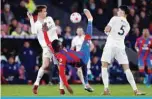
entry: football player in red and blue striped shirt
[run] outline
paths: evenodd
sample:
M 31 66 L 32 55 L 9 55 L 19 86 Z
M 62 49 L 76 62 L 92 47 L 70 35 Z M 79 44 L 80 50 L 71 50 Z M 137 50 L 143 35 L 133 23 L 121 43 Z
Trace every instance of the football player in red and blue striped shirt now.
M 135 48 L 138 53 L 138 61 L 139 71 L 142 77 L 143 76 L 145 77 L 144 82 L 147 86 L 149 86 L 151 81 L 152 73 L 152 63 L 151 58 L 152 56 L 150 51 L 152 50 L 152 37 L 151 39 L 149 31 L 146 27 L 144 30 L 143 28 L 143 35 L 136 40 Z M 147 66 L 147 70 L 148 70 L 146 74 L 145 70 L 145 66 Z

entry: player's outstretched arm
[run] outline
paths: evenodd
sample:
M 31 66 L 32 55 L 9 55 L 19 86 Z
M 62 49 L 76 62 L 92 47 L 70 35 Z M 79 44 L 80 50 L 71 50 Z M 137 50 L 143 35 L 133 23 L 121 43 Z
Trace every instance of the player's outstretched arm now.
M 137 38 L 135 45 L 135 49 L 138 53 L 139 50 L 138 45 L 138 40 Z
M 27 12 L 27 15 L 30 20 L 31 28 L 31 30 L 32 34 L 36 34 L 37 32 L 36 28 L 33 17 L 31 13 Z
M 104 30 L 104 31 L 106 34 L 110 32 L 111 30 L 111 26 L 107 25 Z
M 137 46 L 137 41 L 135 44 L 135 48 L 138 53 L 139 49 Z
M 115 15 L 114 17 L 112 17 L 107 25 L 104 30 L 104 31 L 108 36 L 108 34 L 111 30 L 112 26 L 113 26 L 116 20 L 116 19 Z
M 65 66 L 62 65 L 63 66 L 59 65 L 61 66 L 58 66 L 59 70 L 59 74 L 63 82 L 67 89 L 70 94 L 73 94 L 73 90 L 72 89 L 69 85 L 66 78 L 65 71 Z

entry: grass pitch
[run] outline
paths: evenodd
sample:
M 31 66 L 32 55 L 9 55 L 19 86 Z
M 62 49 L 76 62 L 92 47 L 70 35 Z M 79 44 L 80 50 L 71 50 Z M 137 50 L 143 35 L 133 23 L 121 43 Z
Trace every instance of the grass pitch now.
M 34 96 L 32 92 L 32 85 L 2 85 L 1 88 L 1 96 Z M 103 85 L 101 84 L 102 85 L 97 84 L 99 85 L 92 85 L 93 89 L 94 87 L 94 92 L 90 93 L 84 90 L 82 86 L 83 85 L 71 85 L 72 89 L 73 89 L 74 93 L 75 94 L 71 95 L 66 91 L 65 97 L 66 96 L 87 96 L 91 97 L 95 96 L 97 97 L 102 96 L 103 89 Z M 131 85 L 126 84 L 124 85 L 110 85 L 111 96 L 134 96 L 134 94 L 131 87 L 129 86 Z M 53 96 L 60 96 L 59 92 L 59 88 L 58 85 L 44 85 L 39 87 L 39 91 L 37 96 L 43 96 L 47 97 L 48 95 L 48 97 Z M 138 88 L 143 91 L 146 92 L 146 96 L 144 97 L 151 96 L 152 98 L 152 87 L 150 88 L 148 88 L 144 85 L 138 85 Z

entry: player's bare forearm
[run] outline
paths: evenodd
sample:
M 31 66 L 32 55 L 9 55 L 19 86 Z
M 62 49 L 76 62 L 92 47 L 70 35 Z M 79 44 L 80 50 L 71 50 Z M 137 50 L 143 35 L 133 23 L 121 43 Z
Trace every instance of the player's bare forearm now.
M 90 44 L 90 51 L 93 51 L 94 47 L 94 45 L 92 44 Z
M 33 17 L 31 13 L 27 12 L 27 15 L 30 21 L 31 26 L 31 30 L 32 34 L 36 34 L 36 29 Z
M 137 46 L 137 43 L 135 43 L 135 49 L 138 53 L 139 49 Z
M 75 47 L 71 47 L 71 50 L 75 50 Z
M 136 51 L 138 52 L 139 51 L 138 47 L 135 47 Z
M 111 31 L 111 27 L 107 25 L 104 30 L 105 33 L 109 33 Z

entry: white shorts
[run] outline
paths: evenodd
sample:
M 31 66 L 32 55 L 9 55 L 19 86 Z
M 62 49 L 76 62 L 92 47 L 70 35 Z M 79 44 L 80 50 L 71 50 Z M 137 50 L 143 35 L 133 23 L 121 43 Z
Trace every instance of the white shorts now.
M 42 62 L 44 57 L 49 58 L 51 59 L 49 60 L 52 60 L 54 64 L 58 64 L 58 62 L 54 55 L 50 50 L 48 47 L 43 47 L 42 50 L 43 48 L 42 58 Z
M 101 60 L 102 61 L 110 63 L 114 60 L 114 57 L 118 62 L 120 64 L 129 64 L 127 54 L 126 56 L 126 52 L 125 49 L 120 48 L 111 46 L 105 46 L 103 52 Z

